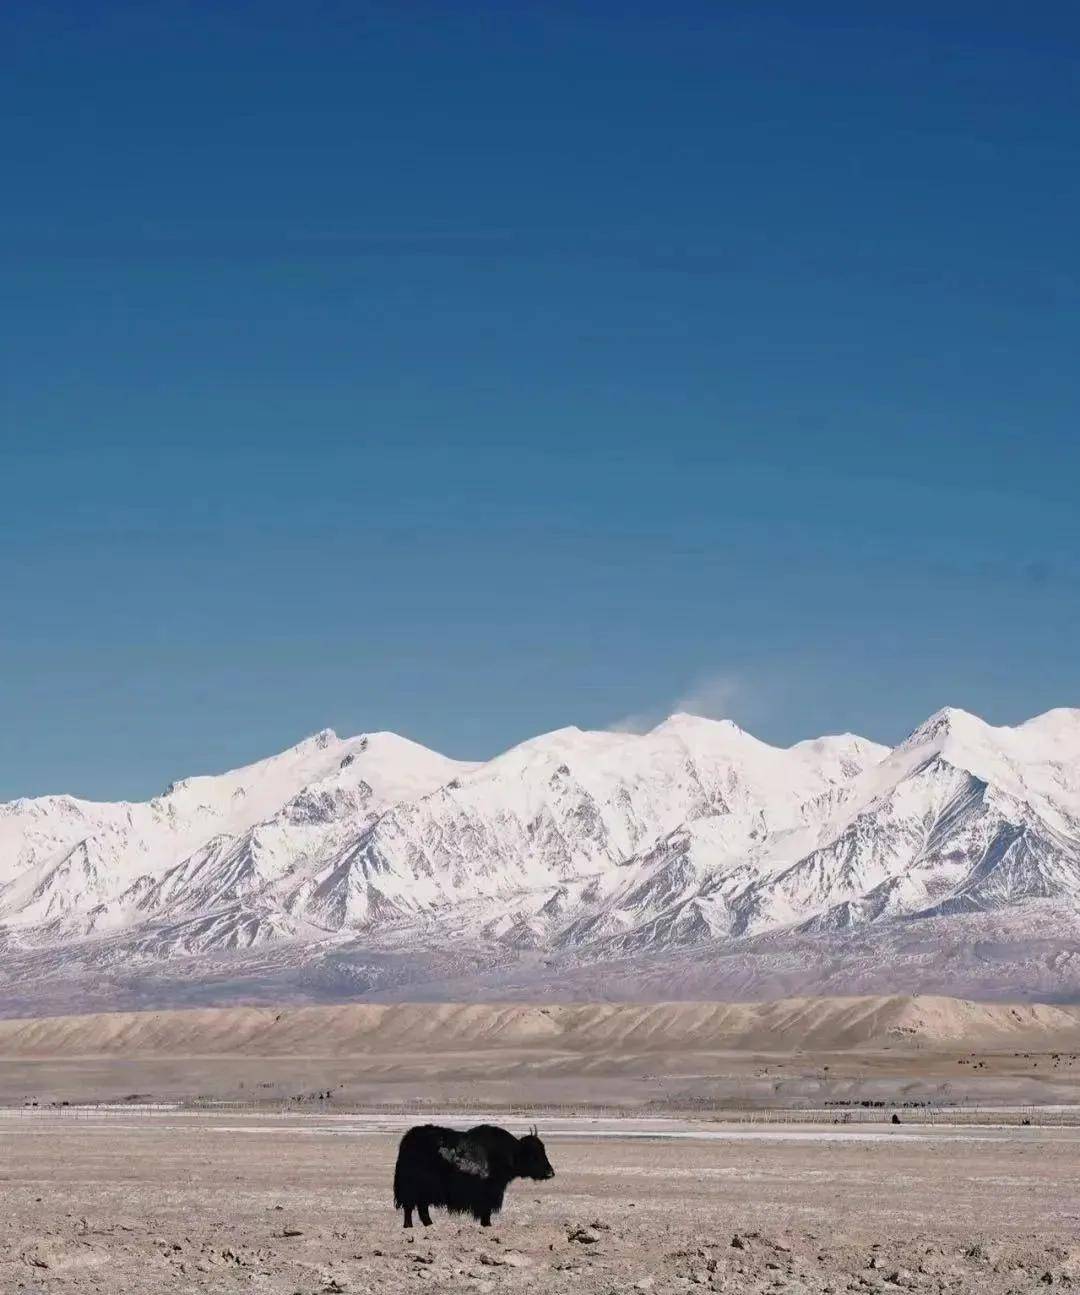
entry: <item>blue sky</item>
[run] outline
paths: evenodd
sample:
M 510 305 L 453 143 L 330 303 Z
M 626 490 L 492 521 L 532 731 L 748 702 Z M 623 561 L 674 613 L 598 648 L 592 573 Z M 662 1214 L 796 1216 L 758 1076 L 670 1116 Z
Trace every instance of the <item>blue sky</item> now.
M 1068 5 L 615 4 L 57 4 L 13 2 L 0 14 L 0 130 L 6 177 L 0 240 L 0 798 L 58 790 L 111 798 L 152 794 L 172 778 L 258 758 L 328 724 L 343 733 L 390 727 L 454 754 L 483 756 L 549 727 L 644 723 L 680 705 L 732 717 L 770 741 L 850 729 L 892 742 L 944 703 L 1005 723 L 1080 697 L 1080 15 Z

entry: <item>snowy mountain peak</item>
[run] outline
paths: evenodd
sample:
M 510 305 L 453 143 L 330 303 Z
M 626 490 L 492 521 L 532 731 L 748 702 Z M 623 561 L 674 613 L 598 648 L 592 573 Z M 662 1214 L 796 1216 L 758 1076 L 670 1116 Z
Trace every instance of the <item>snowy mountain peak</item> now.
M 959 741 L 974 738 L 978 739 L 989 726 L 977 716 L 956 707 L 944 707 L 933 714 L 910 735 L 901 745 L 902 750 L 934 744 L 940 745 L 951 739 Z
M 887 747 L 851 733 L 841 733 L 803 740 L 794 744 L 790 749 L 794 751 L 829 751 L 859 753 L 866 753 L 881 759 L 890 751 Z
M 744 732 L 735 722 L 727 718 L 719 719 L 697 715 L 689 712 L 674 712 L 654 728 L 652 732 L 684 729 L 689 728 L 702 728 L 739 733 Z
M 893 751 L 849 732 L 773 747 L 730 722 L 677 712 L 647 733 L 597 732 L 570 726 L 537 736 L 483 763 L 456 761 L 387 730 L 343 739 L 327 728 L 278 754 L 221 774 L 185 778 L 147 803 L 96 804 L 58 795 L 0 805 L 0 971 L 36 966 L 37 955 L 93 967 L 99 954 L 110 978 L 128 960 L 223 957 L 268 944 L 301 967 L 338 946 L 368 950 L 383 967 L 409 949 L 440 947 L 457 965 L 545 953 L 552 958 L 588 961 L 706 944 L 731 951 L 767 935 L 771 943 L 923 922 L 965 922 L 980 914 L 1028 916 L 1031 904 L 1054 903 L 1080 918 L 1080 710 L 1059 708 L 1012 728 L 993 727 L 963 710 L 947 708 L 934 714 Z
M 1056 744 L 1063 743 L 1072 744 L 1080 733 L 1080 708 L 1063 708 L 1049 710 L 1030 719 L 1018 726 L 1017 731 L 1038 741 Z

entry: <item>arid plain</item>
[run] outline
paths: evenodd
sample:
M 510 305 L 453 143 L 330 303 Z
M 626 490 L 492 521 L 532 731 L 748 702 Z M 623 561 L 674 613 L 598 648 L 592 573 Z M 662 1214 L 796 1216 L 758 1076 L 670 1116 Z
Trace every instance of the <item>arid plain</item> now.
M 0 1022 L 0 1135 L 5 1207 L 0 1233 L 0 1290 L 7 1291 L 208 1292 L 578 1291 L 593 1295 L 639 1291 L 1020 1291 L 1080 1283 L 1080 1013 L 1075 1008 L 975 1004 L 946 999 L 870 998 L 727 1004 L 234 1009 Z M 433 1229 L 403 1233 L 391 1202 L 390 1178 L 399 1130 L 421 1118 L 470 1124 L 484 1113 L 520 1131 L 535 1118 L 558 1174 L 550 1183 L 515 1182 L 503 1215 L 490 1232 L 438 1213 Z

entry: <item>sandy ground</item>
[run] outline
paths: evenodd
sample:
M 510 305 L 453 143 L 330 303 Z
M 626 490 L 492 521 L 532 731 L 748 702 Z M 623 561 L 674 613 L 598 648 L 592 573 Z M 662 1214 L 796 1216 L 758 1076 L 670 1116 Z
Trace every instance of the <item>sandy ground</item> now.
M 1063 1005 L 982 1003 L 944 997 L 895 995 L 841 998 L 807 997 L 757 1002 L 564 1003 L 534 1004 L 492 1003 L 346 1004 L 316 1007 L 243 1008 L 129 1012 L 0 1020 L 0 1056 L 174 1053 L 212 1055 L 339 1055 L 378 1051 L 401 1052 L 457 1051 L 512 1047 L 584 1054 L 597 1051 L 644 1052 L 756 1049 L 775 1051 L 865 1049 L 895 1046 L 1007 1048 L 1061 1046 L 1080 1042 L 1080 1007 Z
M 961 1291 L 1001 1293 L 1080 1284 L 1080 1129 L 934 1130 L 905 1125 L 853 1131 L 732 1129 L 696 1137 L 694 1125 L 557 1121 L 542 1129 L 557 1176 L 550 1183 L 514 1183 L 503 1215 L 490 1232 L 436 1213 L 434 1228 L 405 1233 L 388 1198 L 397 1137 L 379 1120 L 342 1125 L 316 1118 L 254 1119 L 128 1113 L 111 1118 L 11 1114 L 0 1120 L 4 1207 L 0 1225 L 0 1291 L 152 1295 L 156 1292 L 377 1292 L 382 1295 L 405 1291 L 555 1292 L 594 1295 L 710 1289 L 732 1292 Z
M 410 1102 L 507 1104 L 508 1099 L 554 1107 L 613 1106 L 647 1108 L 823 1106 L 840 1101 L 1049 1104 L 1080 1102 L 1080 1007 L 972 1003 L 943 998 L 893 996 L 889 998 L 796 999 L 754 1004 L 415 1004 L 127 1013 L 0 1021 L 0 1103 L 206 1097 L 281 1102 L 330 1090 L 337 1105 L 361 1107 Z
M 468 1053 L 381 1052 L 341 1057 L 219 1057 L 181 1056 L 0 1058 L 0 1103 L 119 1101 L 137 1094 L 141 1100 L 207 1098 L 282 1105 L 331 1091 L 331 1109 L 390 1107 L 469 1109 L 479 1104 L 493 1110 L 528 1103 L 543 1109 L 585 1110 L 603 1108 L 641 1111 L 822 1108 L 841 1101 L 925 1102 L 943 1110 L 995 1104 L 1080 1104 L 1080 1052 L 877 1052 L 731 1053 L 599 1051 L 585 1055 L 500 1048 Z

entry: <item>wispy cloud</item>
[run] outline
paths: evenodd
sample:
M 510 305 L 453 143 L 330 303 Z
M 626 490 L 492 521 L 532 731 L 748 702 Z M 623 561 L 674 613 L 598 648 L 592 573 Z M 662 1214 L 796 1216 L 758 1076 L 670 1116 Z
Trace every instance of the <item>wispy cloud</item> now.
M 673 713 L 682 712 L 715 719 L 734 719 L 733 711 L 745 707 L 750 691 L 745 678 L 729 673 L 707 676 L 697 681 L 669 703 L 626 715 L 610 725 L 610 730 L 615 732 L 646 733 Z

